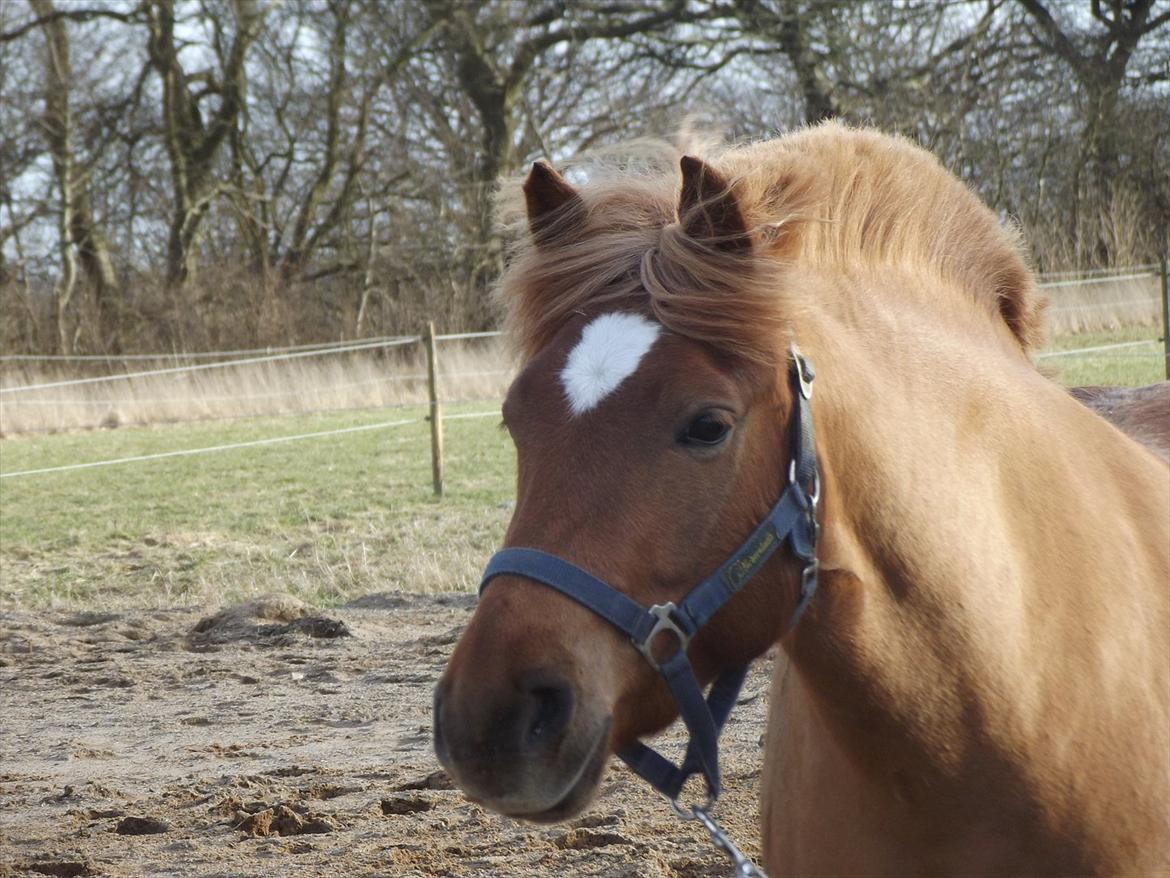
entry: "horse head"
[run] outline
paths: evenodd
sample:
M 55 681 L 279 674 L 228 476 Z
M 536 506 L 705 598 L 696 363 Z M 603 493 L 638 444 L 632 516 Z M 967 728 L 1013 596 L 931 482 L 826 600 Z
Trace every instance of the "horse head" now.
M 705 162 L 687 156 L 681 160 L 682 184 L 673 216 L 643 208 L 638 227 L 625 228 L 544 164 L 535 166 L 524 185 L 532 251 L 511 270 L 511 284 L 526 291 L 522 307 L 560 315 L 531 352 L 504 400 L 503 420 L 519 456 L 517 504 L 504 544 L 545 551 L 590 572 L 644 607 L 679 602 L 699 579 L 719 567 L 772 508 L 788 479 L 790 444 L 785 427 L 794 405 L 783 339 L 770 312 L 752 317 L 753 281 L 761 249 L 782 246 L 752 235 L 732 185 Z M 674 698 L 652 664 L 681 647 L 670 630 L 653 638 L 649 663 L 622 633 L 583 606 L 522 575 L 504 575 L 485 592 L 435 692 L 435 746 L 438 757 L 469 796 L 510 816 L 551 822 L 577 813 L 593 798 L 610 755 L 667 726 L 678 716 Z M 761 654 L 779 637 L 798 600 L 802 564 L 782 550 L 696 635 L 687 652 L 700 684 Z M 566 302 L 556 300 L 558 285 L 593 291 Z M 553 283 L 549 271 L 572 281 Z

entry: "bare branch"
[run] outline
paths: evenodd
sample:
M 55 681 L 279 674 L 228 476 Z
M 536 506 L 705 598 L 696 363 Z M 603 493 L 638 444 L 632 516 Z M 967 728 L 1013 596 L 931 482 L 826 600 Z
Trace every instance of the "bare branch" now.
M 136 23 L 141 21 L 140 16 L 141 7 L 129 12 L 119 12 L 115 10 L 103 8 L 80 9 L 76 8 L 57 9 L 50 13 L 42 15 L 9 31 L 0 32 L 0 44 L 13 41 L 32 31 L 52 23 L 64 20 L 76 22 L 86 22 L 99 19 L 107 19 L 127 23 Z

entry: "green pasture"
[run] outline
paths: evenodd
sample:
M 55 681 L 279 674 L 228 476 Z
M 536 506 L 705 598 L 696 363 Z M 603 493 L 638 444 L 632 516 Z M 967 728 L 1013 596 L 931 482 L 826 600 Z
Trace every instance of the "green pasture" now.
M 337 604 L 369 591 L 470 589 L 484 560 L 499 543 L 509 515 L 515 457 L 509 439 L 498 427 L 499 415 L 451 420 L 445 426 L 448 493 L 441 501 L 432 497 L 429 430 L 422 407 L 314 416 L 226 421 L 4 439 L 0 444 L 0 473 L 351 427 L 414 418 L 406 425 L 265 446 L 0 480 L 0 606 L 121 607 L 223 602 L 274 590 L 290 592 L 316 604 Z M 448 415 L 491 411 L 482 405 L 447 408 Z
M 428 429 L 422 407 L 309 416 L 223 421 L 13 438 L 0 440 L 0 472 L 11 472 L 411 419 L 410 424 L 273 445 L 0 480 L 0 607 L 108 607 L 223 603 L 266 591 L 287 591 L 318 605 L 338 604 L 370 591 L 470 589 L 484 561 L 500 541 L 510 515 L 515 455 L 495 416 L 449 420 L 445 426 L 447 495 L 440 501 L 432 497 Z M 1143 384 L 1162 380 L 1161 363 L 1156 354 L 1158 330 L 1149 328 L 1055 339 L 1051 349 L 1060 350 L 1137 340 L 1150 343 L 1099 354 L 1043 360 L 1067 384 Z M 491 411 L 491 405 L 449 407 L 448 415 Z
M 1053 337 L 1048 346 L 1050 352 L 1068 351 L 1128 342 L 1141 342 L 1124 348 L 1080 354 L 1073 356 L 1043 357 L 1038 361 L 1043 369 L 1068 386 L 1104 385 L 1140 386 L 1165 380 L 1164 362 L 1159 355 L 1163 353 L 1160 328 L 1151 326 L 1143 327 L 1120 328 L 1111 332 L 1086 333 Z

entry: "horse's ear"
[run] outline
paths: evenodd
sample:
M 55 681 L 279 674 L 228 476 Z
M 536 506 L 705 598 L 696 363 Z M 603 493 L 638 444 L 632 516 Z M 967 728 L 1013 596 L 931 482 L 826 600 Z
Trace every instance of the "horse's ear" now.
M 536 161 L 523 185 L 530 231 L 536 244 L 540 246 L 550 243 L 570 229 L 576 228 L 583 221 L 584 203 L 579 193 L 554 169 L 544 161 Z
M 752 246 L 746 223 L 731 185 L 720 173 L 697 157 L 683 156 L 680 161 L 682 187 L 678 209 L 679 221 L 687 235 L 717 249 L 732 253 L 749 253 Z

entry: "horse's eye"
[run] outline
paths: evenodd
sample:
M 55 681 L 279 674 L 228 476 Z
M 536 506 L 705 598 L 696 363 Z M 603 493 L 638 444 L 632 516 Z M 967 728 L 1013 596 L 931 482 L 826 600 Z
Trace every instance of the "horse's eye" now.
M 720 444 L 727 436 L 730 430 L 729 424 L 709 413 L 700 415 L 690 422 L 681 438 L 684 444 L 703 446 L 711 446 Z

